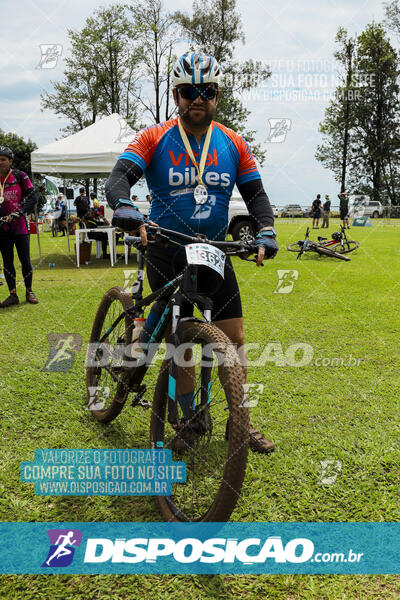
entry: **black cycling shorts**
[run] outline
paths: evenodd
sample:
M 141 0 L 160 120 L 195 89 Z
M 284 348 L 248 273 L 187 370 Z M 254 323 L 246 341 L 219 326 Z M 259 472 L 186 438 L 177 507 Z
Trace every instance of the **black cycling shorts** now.
M 213 305 L 211 319 L 215 321 L 242 317 L 242 308 L 239 289 L 236 278 L 230 258 L 226 256 L 224 278 L 210 268 L 199 267 L 198 276 L 198 291 L 211 298 Z M 185 254 L 181 249 L 176 251 L 152 246 L 147 251 L 146 259 L 148 280 L 152 291 L 156 291 L 181 273 L 187 264 Z M 181 316 L 192 316 L 193 308 L 189 302 L 183 306 Z

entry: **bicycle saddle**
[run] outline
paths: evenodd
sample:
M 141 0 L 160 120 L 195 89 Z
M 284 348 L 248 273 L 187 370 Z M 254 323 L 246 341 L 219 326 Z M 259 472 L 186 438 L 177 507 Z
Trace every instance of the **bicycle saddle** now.
M 328 239 L 328 238 L 320 236 L 318 236 L 318 241 L 323 241 Z

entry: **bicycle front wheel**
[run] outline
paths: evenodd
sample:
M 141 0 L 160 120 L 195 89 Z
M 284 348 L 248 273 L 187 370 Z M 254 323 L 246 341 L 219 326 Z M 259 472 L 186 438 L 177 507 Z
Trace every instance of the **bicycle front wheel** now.
M 86 381 L 88 396 L 88 407 L 97 420 L 106 423 L 112 421 L 121 411 L 129 393 L 129 389 L 125 382 L 127 370 L 124 364 L 129 358 L 126 354 L 131 345 L 133 325 L 133 317 L 127 315 L 121 319 L 117 326 L 109 332 L 101 343 L 100 342 L 116 320 L 122 313 L 133 306 L 132 300 L 129 294 L 121 287 L 114 287 L 107 292 L 102 299 L 95 317 L 91 334 L 87 359 Z
M 327 256 L 335 258 L 346 261 L 350 261 L 350 258 L 347 257 L 340 253 L 332 251 L 330 249 L 319 246 L 315 245 L 317 246 L 312 246 L 310 249 L 321 255 Z
M 223 332 L 211 323 L 189 322 L 177 347 L 179 357 L 179 349 L 185 344 L 184 363 L 178 362 L 176 386 L 178 401 L 169 399 L 169 360 L 163 363 L 158 380 L 154 398 L 151 420 L 150 439 L 152 448 L 172 449 L 172 459 L 186 462 L 186 483 L 172 483 L 172 494 L 168 496 L 157 496 L 157 502 L 162 514 L 167 521 L 224 521 L 228 520 L 239 498 L 247 464 L 249 421 L 249 410 L 243 403 L 243 371 L 235 348 Z M 182 408 L 179 404 L 179 388 L 191 387 L 194 393 L 191 417 L 185 421 Z M 178 421 L 174 420 L 171 402 L 176 410 Z M 208 358 L 206 367 L 202 358 L 206 350 Z M 208 390 L 206 403 L 204 403 L 204 389 Z M 185 422 L 189 424 L 186 429 L 178 426 Z M 209 370 L 205 377 L 205 369 Z
M 303 246 L 303 242 L 294 242 L 296 243 L 291 243 L 287 248 L 288 251 L 295 252 L 297 253 L 300 252 Z

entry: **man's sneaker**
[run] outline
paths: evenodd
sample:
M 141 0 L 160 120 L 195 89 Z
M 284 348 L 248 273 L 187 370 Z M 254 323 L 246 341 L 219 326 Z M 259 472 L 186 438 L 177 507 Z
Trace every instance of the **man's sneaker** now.
M 248 443 L 250 448 L 255 452 L 262 453 L 269 453 L 273 451 L 275 447 L 274 443 L 266 439 L 265 436 L 250 424 L 249 435 Z M 226 440 L 228 440 L 229 432 L 229 426 L 230 422 L 229 418 L 226 425 L 225 436 Z
M 19 304 L 19 300 L 17 294 L 15 293 L 11 293 L 9 297 L 7 297 L 4 301 L 0 303 L 0 308 L 5 308 L 10 306 Z
M 200 411 L 199 410 L 192 416 L 182 421 L 171 443 L 171 448 L 174 452 L 181 453 L 193 449 L 196 442 L 201 436 L 212 432 L 212 420 L 207 406 L 206 408 Z
M 275 446 L 273 442 L 266 439 L 264 435 L 256 429 L 250 425 L 249 436 L 249 446 L 254 452 L 263 453 L 269 453 L 274 451 Z
M 39 301 L 35 295 L 32 290 L 27 290 L 26 293 L 26 301 L 29 303 L 34 304 L 38 304 L 39 302 Z

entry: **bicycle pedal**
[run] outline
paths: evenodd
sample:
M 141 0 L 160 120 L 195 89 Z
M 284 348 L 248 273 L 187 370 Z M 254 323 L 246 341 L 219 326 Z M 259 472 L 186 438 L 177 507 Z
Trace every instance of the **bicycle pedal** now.
M 139 406 L 146 409 L 149 409 L 151 405 L 148 401 L 142 399 L 146 391 L 146 384 L 141 384 L 138 389 L 137 392 L 132 400 L 132 402 L 131 406 L 134 407 Z

